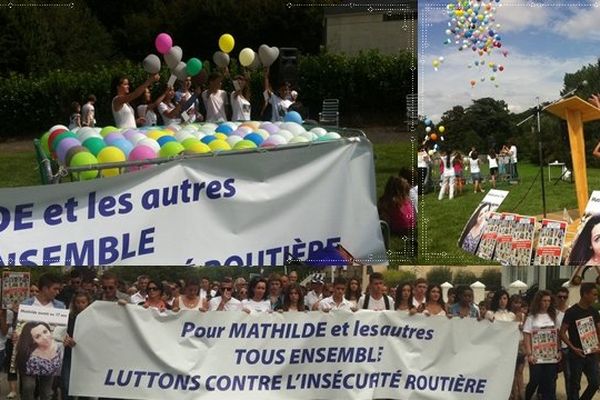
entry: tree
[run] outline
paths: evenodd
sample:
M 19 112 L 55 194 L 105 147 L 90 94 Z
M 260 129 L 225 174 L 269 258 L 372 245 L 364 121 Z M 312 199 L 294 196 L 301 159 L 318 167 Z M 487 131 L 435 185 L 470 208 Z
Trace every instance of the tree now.
M 412 282 L 416 279 L 416 275 L 414 272 L 405 270 L 385 270 L 383 274 L 385 284 L 390 288 L 396 287 L 399 284 L 405 282 Z
M 465 285 L 469 286 L 476 281 L 477 281 L 477 278 L 475 274 L 471 271 L 467 269 L 463 269 L 456 271 L 454 275 L 453 282 L 454 286 L 461 285 Z
M 443 266 L 441 267 L 436 267 L 427 272 L 426 277 L 429 284 L 438 284 L 440 285 L 445 282 L 452 282 L 452 270 L 448 267 Z
M 501 281 L 502 275 L 500 270 L 496 268 L 490 268 L 483 271 L 479 279 L 486 287 L 486 289 L 491 290 L 498 290 L 501 286 Z

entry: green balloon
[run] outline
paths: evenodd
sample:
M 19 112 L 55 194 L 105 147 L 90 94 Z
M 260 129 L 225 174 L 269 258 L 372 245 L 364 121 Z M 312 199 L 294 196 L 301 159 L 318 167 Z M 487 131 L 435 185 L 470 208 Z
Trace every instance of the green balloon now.
M 172 157 L 177 155 L 185 150 L 184 146 L 182 146 L 179 142 L 171 141 L 173 142 L 168 142 L 164 144 L 161 148 L 159 152 L 160 157 L 166 158 L 167 157 Z
M 70 165 L 71 161 L 75 154 L 77 154 L 81 152 L 88 152 L 89 154 L 89 150 L 85 147 L 81 146 L 74 146 L 67 151 L 65 158 L 65 163 L 66 165 Z
M 76 138 L 77 140 L 77 135 L 71 131 L 67 131 L 57 135 L 52 144 L 52 149 L 55 153 L 57 151 L 59 143 L 64 139 L 68 137 Z
M 90 137 L 83 142 L 83 146 L 87 148 L 94 156 L 98 155 L 102 149 L 106 147 L 106 144 L 102 138 L 96 137 Z
M 76 167 L 92 165 L 96 165 L 98 162 L 96 158 L 93 154 L 85 152 L 81 152 L 74 155 L 71 160 L 70 167 Z M 98 174 L 98 170 L 92 170 L 74 173 L 76 179 L 81 180 L 88 180 L 96 178 Z
M 246 139 L 239 141 L 233 146 L 234 151 L 235 150 L 253 149 L 257 148 L 257 147 L 256 143 L 250 140 L 244 140 Z
M 181 143 L 185 149 L 188 149 L 196 143 L 200 142 L 197 138 L 193 138 L 191 137 L 182 141 Z
M 50 157 L 51 153 L 49 147 L 48 141 L 50 134 L 49 130 L 42 135 L 42 136 L 40 140 L 41 147 L 46 157 Z
M 195 58 L 190 58 L 192 59 L 189 59 L 186 65 L 186 71 L 189 76 L 194 76 L 198 74 L 202 69 L 202 63 L 199 59 Z

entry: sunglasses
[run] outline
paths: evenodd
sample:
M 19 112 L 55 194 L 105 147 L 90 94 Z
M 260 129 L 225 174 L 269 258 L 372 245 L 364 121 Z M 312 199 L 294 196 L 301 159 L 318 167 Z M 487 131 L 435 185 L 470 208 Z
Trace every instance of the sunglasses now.
M 558 296 L 557 297 L 557 298 L 562 299 L 566 299 L 569 297 L 564 295 L 560 295 Z
M 115 286 L 102 286 L 102 289 L 105 290 L 114 290 L 115 288 Z
M 156 291 L 154 290 L 158 291 L 160 289 L 157 287 L 148 287 L 147 290 L 152 291 Z

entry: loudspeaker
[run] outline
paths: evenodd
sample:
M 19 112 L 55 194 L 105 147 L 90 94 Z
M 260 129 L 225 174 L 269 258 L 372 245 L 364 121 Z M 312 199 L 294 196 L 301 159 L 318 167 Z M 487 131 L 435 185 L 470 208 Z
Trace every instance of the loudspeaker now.
M 292 86 L 296 86 L 297 82 L 297 78 L 298 58 L 299 52 L 297 48 L 280 48 L 279 63 L 279 81 L 289 82 Z

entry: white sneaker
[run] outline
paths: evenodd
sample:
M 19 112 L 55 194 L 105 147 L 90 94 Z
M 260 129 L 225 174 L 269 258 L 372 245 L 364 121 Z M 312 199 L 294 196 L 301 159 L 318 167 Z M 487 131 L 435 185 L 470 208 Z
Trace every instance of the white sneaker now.
M 10 392 L 7 396 L 6 398 L 9 399 L 16 399 L 17 397 L 17 393 L 13 392 Z

